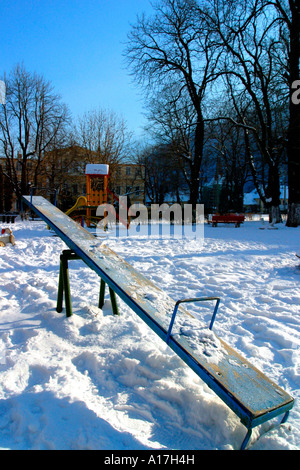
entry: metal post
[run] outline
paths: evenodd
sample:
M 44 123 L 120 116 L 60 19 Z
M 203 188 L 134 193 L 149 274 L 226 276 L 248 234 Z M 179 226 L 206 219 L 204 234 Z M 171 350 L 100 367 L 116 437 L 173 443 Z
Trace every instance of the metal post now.
M 62 259 L 62 267 L 63 283 L 65 298 L 66 316 L 68 317 L 72 316 L 71 296 L 70 291 L 69 277 L 68 270 L 68 260 L 67 255 L 63 252 Z
M 105 289 L 106 284 L 105 283 L 101 278 L 100 287 L 99 303 L 98 306 L 101 310 L 103 306 L 104 305 Z
M 59 279 L 57 301 L 57 305 L 56 309 L 58 313 L 62 312 L 63 308 L 63 300 L 65 297 L 66 316 L 68 317 L 72 316 L 72 312 L 71 297 L 69 280 L 68 267 L 68 259 L 75 259 L 78 257 L 70 250 L 64 250 L 60 256 L 60 264 Z
M 281 424 L 287 423 L 286 422 L 288 419 L 289 415 L 289 411 L 287 411 L 284 415 L 282 419 Z
M 252 428 L 250 428 L 250 430 L 249 428 L 245 437 L 241 446 L 240 450 L 245 450 L 248 444 L 252 434 Z
M 205 301 L 209 301 L 216 300 L 216 303 L 210 324 L 209 329 L 212 330 L 218 308 L 220 302 L 220 298 L 216 297 L 205 297 L 201 298 L 194 298 L 178 300 L 175 305 L 175 306 L 171 319 L 166 338 L 166 343 L 169 344 L 170 339 L 173 326 L 178 309 L 179 305 L 182 303 L 200 302 Z
M 71 250 L 64 250 L 60 257 L 60 262 L 59 281 L 58 286 L 57 305 L 56 309 L 58 313 L 61 313 L 63 309 L 63 300 L 65 297 L 66 316 L 68 317 L 72 316 L 72 309 L 69 276 L 68 261 L 70 260 L 81 259 Z M 105 293 L 105 289 L 106 285 L 105 281 L 101 277 L 99 300 L 98 307 L 102 308 L 104 304 Z M 118 307 L 117 302 L 116 295 L 112 288 L 109 288 L 111 302 L 114 315 L 119 315 Z
M 112 288 L 109 287 L 109 290 L 112 307 L 113 313 L 115 315 L 119 315 L 118 307 L 117 302 L 116 295 Z M 101 278 L 100 289 L 99 302 L 98 306 L 101 310 L 104 304 L 105 292 L 106 283 Z
M 211 321 L 209 328 L 211 330 L 212 330 L 215 319 L 217 312 L 219 306 L 220 300 L 219 298 L 215 298 L 213 299 L 217 301 L 215 307 Z
M 113 313 L 115 315 L 119 315 L 118 307 L 117 303 L 116 296 L 115 292 L 109 286 L 109 289 L 111 301 Z
M 63 308 L 63 275 L 62 254 L 60 257 L 60 262 L 59 281 L 58 287 L 57 304 L 56 311 L 59 313 L 61 313 Z

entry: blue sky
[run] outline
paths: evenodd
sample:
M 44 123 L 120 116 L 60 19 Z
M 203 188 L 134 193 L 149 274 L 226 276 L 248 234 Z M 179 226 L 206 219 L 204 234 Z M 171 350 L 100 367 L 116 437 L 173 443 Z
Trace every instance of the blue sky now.
M 124 117 L 130 129 L 141 135 L 141 126 L 145 121 L 142 114 L 143 104 L 141 91 L 133 82 L 131 77 L 125 67 L 123 55 L 124 46 L 131 24 L 135 23 L 137 14 L 143 13 L 150 14 L 152 10 L 149 0 L 4 0 L 0 0 L 0 33 L 1 37 L 0 58 L 0 77 L 7 73 L 18 63 L 23 63 L 28 71 L 40 74 L 54 85 L 55 91 L 60 94 L 75 118 L 84 112 L 99 107 L 112 110 Z

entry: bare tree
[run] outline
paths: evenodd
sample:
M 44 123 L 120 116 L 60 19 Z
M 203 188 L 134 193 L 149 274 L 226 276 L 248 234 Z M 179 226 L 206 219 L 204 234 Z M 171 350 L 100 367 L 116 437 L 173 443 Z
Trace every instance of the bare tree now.
M 67 206 L 64 193 L 66 184 L 70 184 L 70 172 L 75 166 L 79 166 L 80 158 L 79 150 L 77 146 L 71 131 L 65 133 L 65 130 L 60 130 L 62 131 L 57 133 L 51 144 L 47 149 L 47 151 L 40 165 L 40 172 L 43 176 L 47 188 L 48 194 L 52 202 L 58 202 L 63 206 Z M 78 179 L 78 175 L 74 176 L 74 184 L 76 184 Z M 82 174 L 84 174 L 84 165 L 82 169 Z
M 216 172 L 220 173 L 218 176 L 222 177 L 222 197 L 220 201 L 218 209 L 224 212 L 232 211 L 239 212 L 243 212 L 243 203 L 244 187 L 246 183 L 250 178 L 250 173 L 246 153 L 244 138 L 243 134 L 244 130 L 235 125 L 234 123 L 228 120 L 221 120 L 218 123 L 214 121 L 210 127 L 209 139 L 207 145 L 208 149 L 207 152 L 212 155 L 211 159 L 216 159 Z
M 129 35 L 127 48 L 125 53 L 130 67 L 134 76 L 140 84 L 145 86 L 150 97 L 152 93 L 153 99 L 170 85 L 177 84 L 177 95 L 172 98 L 173 105 L 183 94 L 187 97 L 195 115 L 193 130 L 193 143 L 190 154 L 190 203 L 195 206 L 199 198 L 199 176 L 203 155 L 204 131 L 203 102 L 208 85 L 213 79 L 217 58 L 215 45 L 205 17 L 199 14 L 197 0 L 161 0 L 154 8 L 155 16 L 148 18 L 142 16 L 138 18 Z
M 181 169 L 178 164 L 178 160 L 172 144 L 161 143 L 157 144 L 147 145 L 137 153 L 136 163 L 144 168 L 145 172 L 144 180 L 147 199 L 150 203 L 161 204 L 167 202 L 176 200 L 177 203 L 181 203 L 182 193 L 187 185 L 185 184 Z
M 67 123 L 69 118 L 67 108 L 61 101 L 60 97 L 54 93 L 52 85 L 41 76 L 28 72 L 23 65 L 17 65 L 5 79 L 6 89 L 6 103 L 1 105 L 0 118 L 0 139 L 2 146 L 1 150 L 6 158 L 6 175 L 9 179 L 20 203 L 22 195 L 28 192 L 30 183 L 37 185 L 40 174 L 40 165 L 46 151 L 52 144 Z
M 210 25 L 216 34 L 217 40 L 224 45 L 226 52 L 219 63 L 220 72 L 225 78 L 225 82 L 236 118 L 229 116 L 230 120 L 245 131 L 246 150 L 248 155 L 248 160 L 256 186 L 265 204 L 270 207 L 270 218 L 274 223 L 281 220 L 279 208 L 280 200 L 280 170 L 284 155 L 284 135 L 285 129 L 280 126 L 283 122 L 279 116 L 285 113 L 284 104 L 286 97 L 286 93 L 279 79 L 279 70 L 276 56 L 279 40 L 275 35 L 273 27 L 276 22 L 276 17 L 270 18 L 264 8 L 264 3 L 260 0 L 241 1 L 237 3 L 225 0 L 210 0 L 214 10 L 205 13 L 209 16 Z M 257 175 L 258 171 L 251 144 L 254 140 L 256 154 L 260 154 L 260 163 L 262 168 L 267 169 L 266 174 L 268 181 L 263 192 L 262 187 L 263 180 L 258 181 Z
M 98 110 L 92 110 L 86 113 L 81 117 L 78 118 L 78 122 L 75 126 L 75 139 L 77 143 L 83 150 L 83 155 L 86 163 L 104 163 L 110 166 L 111 179 L 113 179 L 114 173 L 118 164 L 127 157 L 127 159 L 130 155 L 131 134 L 127 129 L 124 119 L 112 111 L 103 110 L 99 108 Z
M 35 135 L 34 154 L 35 161 L 34 170 L 34 179 L 33 184 L 37 186 L 43 160 L 45 156 L 45 152 L 55 148 L 60 148 L 64 146 L 69 134 L 69 125 L 71 121 L 67 107 L 61 103 L 59 96 L 53 93 L 53 87 L 41 77 L 37 77 L 36 86 L 34 96 L 34 121 L 36 129 Z
M 167 149 L 167 151 L 152 152 L 153 155 L 157 155 L 158 161 L 155 166 L 159 169 L 159 158 L 163 153 L 162 165 L 165 170 L 168 165 L 166 165 L 165 156 L 170 159 L 170 168 L 176 168 L 177 175 L 176 182 L 181 185 L 189 188 L 189 194 L 193 191 L 194 182 L 192 177 L 194 160 L 194 145 L 196 114 L 194 108 L 191 104 L 189 96 L 186 90 L 182 90 L 179 94 L 178 85 L 176 83 L 166 85 L 157 96 L 155 100 L 151 99 L 147 105 L 147 115 L 149 124 L 146 128 L 148 132 L 154 139 L 157 144 L 158 149 Z M 182 175 L 181 179 L 179 176 L 179 171 Z M 179 190 L 177 200 L 180 193 Z
M 240 115 L 240 125 L 244 125 L 246 141 L 250 142 L 249 135 L 257 130 L 259 124 L 261 137 L 258 146 L 264 160 L 269 168 L 269 192 L 265 196 L 265 200 L 270 199 L 274 217 L 278 219 L 278 211 L 279 177 L 278 170 L 284 143 L 287 151 L 289 196 L 288 226 L 300 226 L 300 190 L 299 186 L 300 154 L 300 107 L 297 101 L 293 100 L 294 86 L 299 80 L 300 40 L 300 7 L 299 0 L 253 0 L 237 2 L 230 0 L 210 0 L 213 10 L 213 14 L 209 13 L 209 20 L 219 35 L 220 42 L 226 46 L 227 56 L 223 73 L 231 72 L 231 80 L 234 76 L 239 82 L 240 86 L 235 82 L 232 88 L 242 96 L 241 87 L 247 92 L 253 109 L 252 116 L 256 113 L 257 124 L 250 123 L 245 117 L 246 106 L 245 99 L 240 101 L 245 106 Z M 281 130 L 276 134 L 276 120 L 280 120 L 279 115 L 282 111 L 287 119 L 288 132 Z M 253 155 L 248 144 L 250 163 L 253 163 Z M 289 114 L 287 117 L 286 108 L 287 103 L 289 107 Z M 252 172 L 256 176 L 256 171 L 253 167 Z M 274 96 L 279 103 L 278 107 Z
M 279 26 L 279 33 L 282 46 L 281 51 L 286 53 L 281 60 L 283 78 L 286 79 L 289 89 L 289 124 L 287 144 L 288 173 L 289 191 L 289 205 L 287 225 L 295 227 L 300 225 L 300 187 L 299 183 L 300 165 L 300 104 L 292 99 L 294 90 L 293 85 L 300 80 L 299 64 L 300 58 L 300 5 L 299 0 L 265 0 L 266 8 L 273 7 L 277 15 L 276 19 Z

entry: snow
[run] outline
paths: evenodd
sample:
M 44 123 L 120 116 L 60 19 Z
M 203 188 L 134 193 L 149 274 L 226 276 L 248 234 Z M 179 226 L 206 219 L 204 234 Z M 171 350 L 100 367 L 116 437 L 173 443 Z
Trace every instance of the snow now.
M 69 318 L 55 311 L 59 269 L 59 256 L 65 245 L 42 221 L 18 221 L 14 224 L 2 224 L 12 227 L 17 243 L 0 249 L 0 449 L 107 449 L 112 450 L 167 449 L 197 450 L 208 449 L 230 450 L 239 448 L 247 431 L 236 416 L 175 354 L 119 298 L 120 317 L 113 316 L 108 293 L 103 310 L 98 309 L 99 277 L 79 260 L 70 262 L 70 277 L 74 315 Z M 299 407 L 300 371 L 300 263 L 295 254 L 299 252 L 300 228 L 289 228 L 281 224 L 274 231 L 260 221 L 247 221 L 241 227 L 205 225 L 204 243 L 199 240 L 163 239 L 141 235 L 118 239 L 109 236 L 105 243 L 175 300 L 192 297 L 219 296 L 221 300 L 213 331 L 295 398 L 295 405 L 286 424 L 270 428 L 270 422 L 254 429 L 251 444 L 253 450 L 295 450 L 300 448 L 300 411 Z M 195 328 L 194 321 L 187 319 L 185 324 L 177 325 L 201 352 L 215 362 L 222 351 L 211 331 Z M 214 305 L 207 303 L 185 305 L 202 322 L 209 325 Z

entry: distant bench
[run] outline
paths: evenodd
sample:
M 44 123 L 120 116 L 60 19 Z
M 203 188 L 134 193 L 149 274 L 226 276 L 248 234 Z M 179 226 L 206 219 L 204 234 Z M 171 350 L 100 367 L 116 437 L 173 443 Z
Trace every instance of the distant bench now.
M 240 227 L 240 224 L 244 222 L 245 221 L 245 217 L 244 215 L 230 214 L 225 214 L 223 215 L 213 215 L 211 220 L 209 220 L 209 223 L 211 223 L 213 227 L 216 227 L 218 223 L 233 224 L 235 224 L 235 227 Z
M 25 201 L 59 236 L 69 248 L 61 256 L 57 311 L 62 311 L 63 296 L 65 296 L 67 316 L 72 314 L 68 269 L 68 260 L 81 259 L 101 277 L 99 307 L 103 305 L 104 299 L 105 283 L 109 286 L 114 314 L 118 314 L 115 295 L 116 294 L 205 382 L 233 411 L 248 430 L 240 449 L 245 449 L 249 441 L 253 428 L 283 414 L 282 423 L 286 421 L 295 400 L 221 339 L 215 336 L 220 348 L 220 355 L 216 361 L 190 343 L 189 337 L 176 326 L 190 318 L 194 319 L 187 310 L 183 309 L 181 304 L 194 302 L 217 301 L 208 330 L 212 330 L 220 299 L 215 297 L 205 297 L 179 300 L 176 303 L 159 288 L 89 232 L 42 197 L 23 196 Z M 195 332 L 202 325 L 196 325 Z M 198 342 L 199 347 L 204 343 Z

